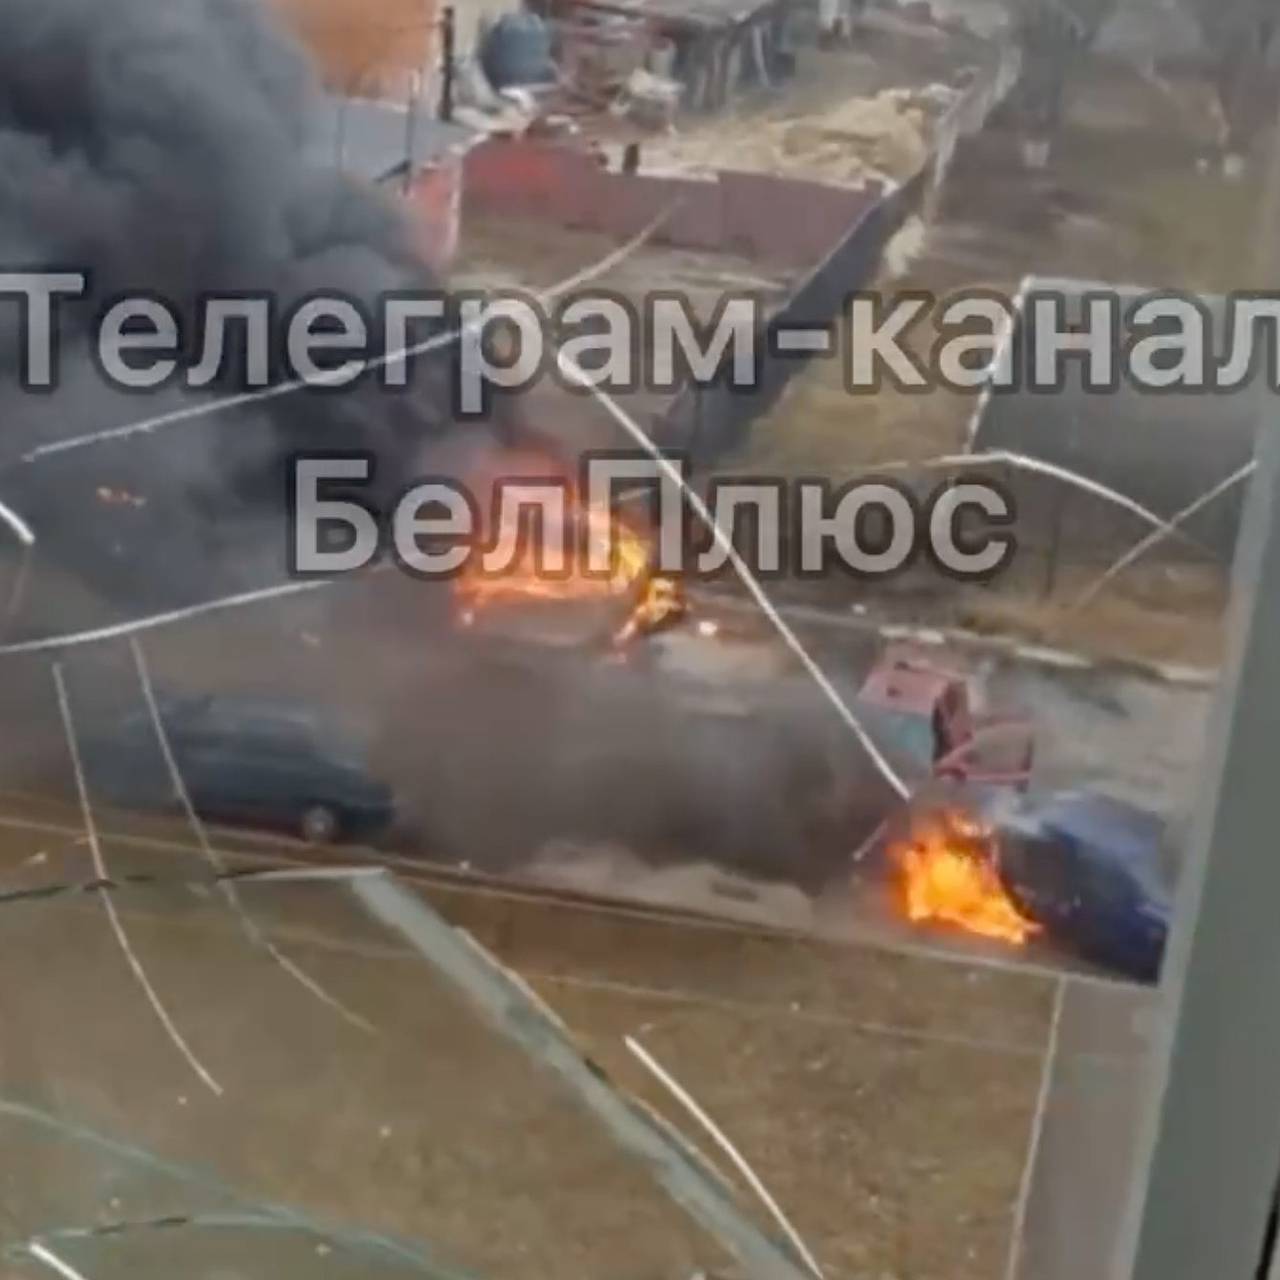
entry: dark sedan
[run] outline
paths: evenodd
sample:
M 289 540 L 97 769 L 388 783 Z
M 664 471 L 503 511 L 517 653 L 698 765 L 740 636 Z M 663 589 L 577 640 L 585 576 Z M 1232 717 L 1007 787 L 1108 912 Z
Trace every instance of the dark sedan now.
M 371 836 L 389 825 L 395 814 L 391 789 L 371 773 L 363 746 L 346 730 L 327 722 L 305 705 L 278 700 L 212 695 L 192 698 L 163 698 L 159 704 L 160 714 L 176 763 L 196 811 L 202 819 L 286 831 L 316 844 Z M 128 716 L 115 731 L 90 741 L 85 752 L 90 788 L 116 804 L 139 808 L 171 808 L 179 802 L 177 792 L 163 758 L 153 719 L 146 710 Z

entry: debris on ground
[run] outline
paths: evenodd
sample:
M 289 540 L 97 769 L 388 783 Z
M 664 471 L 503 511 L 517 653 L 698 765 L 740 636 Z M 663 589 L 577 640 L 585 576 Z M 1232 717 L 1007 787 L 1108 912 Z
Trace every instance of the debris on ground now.
M 869 96 L 854 97 L 818 113 L 762 119 L 743 117 L 723 120 L 653 146 L 648 152 L 649 165 L 665 170 L 709 171 L 724 167 L 848 183 L 862 182 L 869 178 L 902 182 L 924 165 L 931 144 L 931 126 L 960 95 L 960 89 L 938 83 L 921 88 L 889 88 Z

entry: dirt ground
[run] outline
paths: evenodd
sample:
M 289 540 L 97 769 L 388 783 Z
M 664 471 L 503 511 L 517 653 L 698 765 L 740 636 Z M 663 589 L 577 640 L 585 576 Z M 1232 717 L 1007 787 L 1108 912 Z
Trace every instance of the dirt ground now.
M 0 1057 L 0 1119 L 8 1155 L 1 1213 L 9 1243 L 55 1228 L 284 1203 L 326 1223 L 357 1226 L 427 1244 L 439 1260 L 490 1276 L 736 1274 L 722 1248 L 695 1227 L 544 1071 L 480 1022 L 443 982 L 333 885 L 242 885 L 241 899 L 289 958 L 377 1032 L 354 1029 L 247 942 L 224 902 L 209 889 L 141 888 L 116 894 L 133 947 L 191 1050 L 225 1093 L 214 1097 L 167 1040 L 110 933 L 100 900 L 85 896 L 6 904 L 0 919 L 0 1000 L 7 1026 Z M 707 1140 L 622 1045 L 635 1035 L 724 1128 L 790 1215 L 828 1274 L 853 1280 L 988 1280 L 1001 1272 L 1039 1078 L 1050 986 L 1035 978 L 810 944 L 757 930 L 589 911 L 502 893 L 435 887 L 425 897 L 530 983 L 619 1087 L 638 1093 L 702 1146 Z M 6 888 L 74 879 L 87 860 L 73 812 L 10 797 L 0 831 Z M 104 815 L 104 853 L 113 872 L 197 876 L 201 863 L 182 829 Z M 119 1152 L 92 1151 L 4 1108 L 16 1100 L 216 1176 L 228 1193 L 141 1171 Z M 69 1242 L 65 1256 L 90 1275 L 115 1274 L 111 1239 Z M 207 1259 L 199 1230 L 171 1231 L 159 1243 L 190 1263 Z M 254 1275 L 265 1246 L 250 1232 L 238 1236 L 238 1274 Z M 282 853 L 280 846 L 238 837 L 218 841 L 228 855 Z M 359 1274 L 381 1274 L 367 1252 Z M 739 1185 L 745 1212 L 759 1212 Z
M 799 11 L 795 71 L 781 84 L 740 89 L 729 110 L 710 113 L 685 113 L 665 135 L 608 114 L 585 115 L 577 121 L 587 137 L 618 157 L 627 142 L 639 143 L 646 170 L 693 173 L 729 168 L 806 177 L 837 185 L 859 185 L 871 179 L 893 186 L 911 177 L 926 157 L 937 120 L 958 95 L 968 76 L 994 60 L 996 45 L 989 37 L 1000 24 L 953 22 L 950 29 L 895 17 L 886 8 L 869 13 L 855 43 L 829 48 L 816 47 L 817 29 L 802 29 L 816 14 Z
M 994 46 L 922 25 L 897 24 L 893 30 L 867 29 L 855 49 L 799 49 L 796 75 L 783 94 L 759 94 L 741 101 L 731 115 L 683 122 L 674 136 L 645 143 L 644 154 L 647 168 L 689 172 L 725 167 L 806 177 L 836 184 L 859 184 L 871 178 L 894 186 L 912 176 L 927 157 L 936 121 L 958 97 L 964 76 L 993 59 Z

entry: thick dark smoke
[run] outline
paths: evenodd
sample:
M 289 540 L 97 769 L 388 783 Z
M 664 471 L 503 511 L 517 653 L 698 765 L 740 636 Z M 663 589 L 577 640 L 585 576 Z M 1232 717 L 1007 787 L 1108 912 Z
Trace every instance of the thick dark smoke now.
M 1 460 L 10 465 L 0 490 L 38 528 L 43 562 L 66 566 L 121 608 L 157 600 L 206 598 L 221 582 L 240 587 L 276 566 L 283 543 L 282 525 L 268 538 L 257 523 L 283 520 L 283 458 L 299 448 L 369 449 L 389 463 L 380 470 L 390 481 L 410 467 L 423 442 L 448 424 L 448 398 L 439 378 L 418 367 L 409 392 L 388 393 L 371 378 L 350 389 L 285 396 L 249 413 L 219 415 L 169 433 L 14 469 L 12 460 L 36 442 L 110 427 L 190 402 L 241 390 L 236 369 L 206 392 L 124 393 L 106 386 L 92 359 L 91 337 L 104 303 L 122 292 L 159 294 L 179 312 L 191 362 L 204 346 L 195 321 L 201 296 L 219 292 L 268 292 L 283 316 L 294 302 L 315 291 L 338 291 L 366 305 L 373 316 L 381 291 L 431 288 L 435 281 L 413 250 L 406 221 L 390 198 L 337 172 L 311 134 L 319 88 L 311 68 L 261 0 L 0 0 L 0 270 L 85 269 L 91 273 L 91 295 L 60 310 L 62 386 L 53 395 L 25 395 L 15 382 L 22 340 L 17 303 L 0 303 Z M 99 486 L 140 494 L 147 502 L 125 521 L 94 500 Z M 219 562 L 212 549 L 232 543 L 240 549 Z
M 372 307 L 381 291 L 433 287 L 393 201 L 336 173 L 308 137 L 317 87 L 311 70 L 260 0 L 0 0 L 0 271 L 87 268 L 93 294 L 61 309 L 61 386 L 51 394 L 24 393 L 17 380 L 21 337 L 16 303 L 0 303 L 0 497 L 28 518 L 39 538 L 30 591 L 6 638 L 63 633 L 279 582 L 286 578 L 285 458 L 296 449 L 359 449 L 377 454 L 385 491 L 432 472 L 467 470 L 493 438 L 481 427 L 451 434 L 444 360 L 417 368 L 407 392 L 387 392 L 373 379 L 340 391 L 294 394 L 151 434 L 22 463 L 33 445 L 111 428 L 241 390 L 233 369 L 219 386 L 197 393 L 177 384 L 145 396 L 108 386 L 93 357 L 97 313 L 116 293 L 152 292 L 176 308 L 191 334 L 202 294 L 265 290 L 281 315 L 310 292 L 338 290 Z M 830 784 L 826 752 L 799 770 L 810 724 L 761 727 L 762 716 L 714 720 L 679 707 L 656 675 L 584 664 L 576 652 L 556 671 L 538 641 L 513 639 L 514 662 L 451 630 L 448 594 L 390 574 L 146 636 L 160 686 L 190 692 L 233 688 L 363 711 L 380 727 L 381 762 L 433 856 L 453 854 L 506 871 L 550 839 L 622 840 L 666 856 L 711 858 L 804 880 L 850 847 L 844 824 L 820 841 L 810 827 Z M 42 669 L 0 666 L 0 711 L 24 767 L 66 780 L 66 749 Z M 117 644 L 71 654 L 77 702 L 87 717 L 97 695 L 138 704 L 130 655 Z M 0 539 L 0 605 L 14 576 L 10 543 Z M 47 757 L 33 744 L 34 725 L 47 726 Z M 802 704 L 825 726 L 817 700 Z M 191 359 L 204 343 L 192 332 Z

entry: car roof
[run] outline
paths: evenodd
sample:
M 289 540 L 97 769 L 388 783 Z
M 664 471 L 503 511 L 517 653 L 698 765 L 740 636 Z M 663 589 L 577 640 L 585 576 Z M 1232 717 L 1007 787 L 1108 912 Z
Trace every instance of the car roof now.
M 1006 797 L 991 808 L 1005 827 L 1032 837 L 1055 839 L 1069 843 L 1080 857 L 1088 861 L 1121 869 L 1153 899 L 1165 903 L 1171 895 L 1163 871 L 1162 856 L 1166 830 L 1165 822 L 1158 814 L 1108 794 L 1084 791 L 1065 791 L 1011 801 Z
M 1105 848 L 1115 859 L 1130 864 L 1148 863 L 1156 855 L 1164 835 L 1164 823 L 1156 814 L 1109 795 L 1089 792 L 1065 792 L 1052 795 L 1040 810 L 1040 817 L 1044 825 L 1093 848 Z
M 890 710 L 919 715 L 931 714 L 939 700 L 956 678 L 953 673 L 934 667 L 923 657 L 905 649 L 895 647 L 888 650 L 870 672 L 859 694 L 860 699 Z
M 362 751 L 367 745 L 352 727 L 303 701 L 281 697 L 237 694 L 202 694 L 198 695 L 165 695 L 158 699 L 158 707 L 170 733 L 204 733 L 235 738 L 263 738 L 315 745 L 333 755 L 351 755 L 353 750 Z M 149 712 L 143 710 L 129 717 L 127 723 L 149 723 Z
M 274 697 L 259 698 L 236 695 L 196 695 L 165 699 L 161 704 L 162 713 L 170 723 L 184 727 L 205 727 L 241 731 L 270 730 L 312 731 L 321 725 L 319 714 L 305 704 Z

